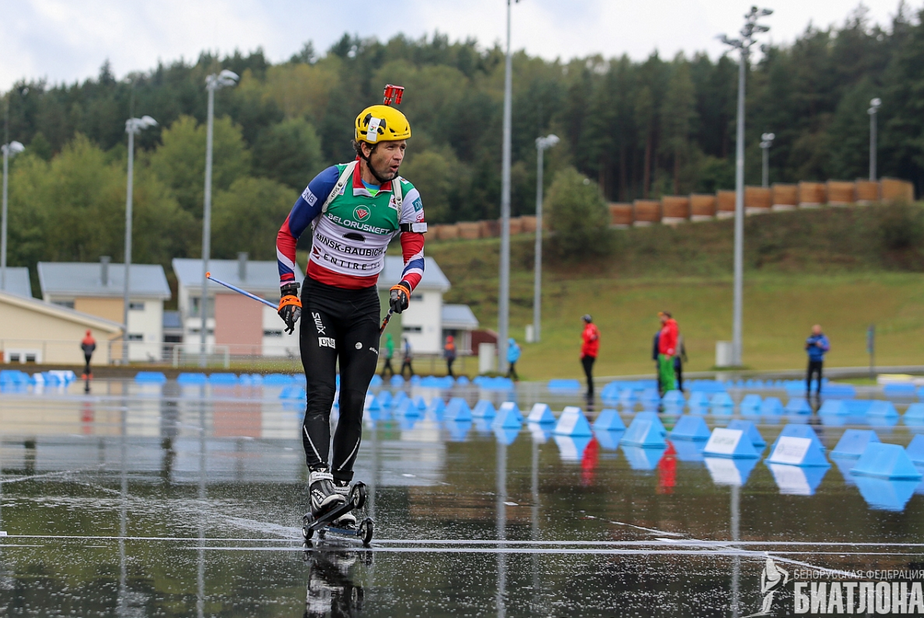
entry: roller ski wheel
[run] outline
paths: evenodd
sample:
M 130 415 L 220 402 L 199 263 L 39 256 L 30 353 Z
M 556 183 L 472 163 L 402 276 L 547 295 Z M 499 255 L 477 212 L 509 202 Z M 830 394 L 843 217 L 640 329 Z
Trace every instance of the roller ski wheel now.
M 369 547 L 374 533 L 374 523 L 372 519 L 367 517 L 360 522 L 358 530 L 359 537 L 365 547 Z

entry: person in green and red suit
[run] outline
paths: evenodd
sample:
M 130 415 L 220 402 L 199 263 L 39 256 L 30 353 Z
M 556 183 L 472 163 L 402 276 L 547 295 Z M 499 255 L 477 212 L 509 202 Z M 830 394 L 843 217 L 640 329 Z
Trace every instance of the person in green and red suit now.
M 662 326 L 658 340 L 659 352 L 659 364 L 661 385 L 664 393 L 677 389 L 674 365 L 674 357 L 678 353 L 677 346 L 679 330 L 677 323 L 668 311 L 663 311 L 658 314 Z

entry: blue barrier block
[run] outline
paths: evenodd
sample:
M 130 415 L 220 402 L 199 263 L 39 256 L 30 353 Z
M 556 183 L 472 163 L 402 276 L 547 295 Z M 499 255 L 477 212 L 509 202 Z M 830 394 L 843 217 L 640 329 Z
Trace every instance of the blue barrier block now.
M 768 463 L 781 464 L 789 466 L 814 467 L 830 467 L 820 447 L 820 443 L 816 436 L 813 441 L 811 437 L 788 435 L 781 435 L 776 441 L 767 460 Z M 797 425 L 787 425 L 787 427 L 808 427 Z
M 276 374 L 269 374 L 265 376 L 263 381 L 264 385 L 269 386 L 280 386 L 287 385 L 292 383 L 292 377 L 284 374 L 274 373 Z
M 532 437 L 533 442 L 537 444 L 545 444 L 551 436 L 555 426 L 548 424 L 528 423 L 527 427 Z
M 492 403 L 488 400 L 479 400 L 472 410 L 472 416 L 476 418 L 494 418 L 496 414 L 496 411 Z
M 869 443 L 880 441 L 875 431 L 869 430 L 847 429 L 844 433 L 832 452 L 830 457 L 851 458 L 857 458 L 861 456 Z
M 580 382 L 575 379 L 553 379 L 548 382 L 547 387 L 549 391 L 580 391 L 581 387 Z
M 625 431 L 626 427 L 616 409 L 603 409 L 593 424 L 593 429 L 595 433 L 606 431 Z
M 377 395 L 377 399 L 379 403 L 382 408 L 387 408 L 391 407 L 393 397 L 390 391 L 384 390 Z
M 734 486 L 740 487 L 745 485 L 751 473 L 756 466 L 759 460 L 758 458 L 734 458 L 706 456 L 703 461 L 704 461 L 715 485 Z
M 375 396 L 370 393 L 367 393 L 364 408 L 367 411 L 375 412 L 380 411 L 382 407 L 378 400 Z
M 899 512 L 903 511 L 919 483 L 917 480 L 901 479 L 888 479 L 861 475 L 854 478 L 855 483 L 862 496 L 870 508 L 880 510 Z
M 626 445 L 624 438 L 621 448 L 630 466 L 634 470 L 654 470 L 666 450 L 666 445 L 655 447 L 645 447 Z
M 840 400 L 829 400 L 831 399 L 825 401 L 819 410 L 819 416 L 845 416 L 849 414 L 849 409 L 845 402 Z
M 688 405 L 691 409 L 699 407 L 709 407 L 709 394 L 699 391 L 693 391 L 690 396 L 688 400 Z
M 578 436 L 554 435 L 553 437 L 559 450 L 560 459 L 564 462 L 580 462 L 586 449 L 593 436 Z
M 468 378 L 469 377 L 462 375 L 464 376 L 459 376 L 456 380 L 456 384 L 460 385 L 461 386 L 468 385 L 470 382 Z
M 742 400 L 739 407 L 742 412 L 749 411 L 755 412 L 759 410 L 762 402 L 761 396 L 756 394 L 747 394 Z
M 580 407 L 568 406 L 564 410 L 559 418 L 555 428 L 554 433 L 558 435 L 575 436 L 591 436 L 593 432 L 587 419 Z
M 762 401 L 760 411 L 761 415 L 779 415 L 783 414 L 784 410 L 780 399 L 776 397 L 767 397 Z
M 684 415 L 680 417 L 669 435 L 672 440 L 708 440 L 710 436 L 710 432 L 703 418 L 699 416 Z
M 444 416 L 446 419 L 450 419 L 458 421 L 463 420 L 471 420 L 472 416 L 471 411 L 467 403 L 463 398 L 457 397 L 451 399 L 445 409 Z
M 376 373 L 370 381 L 370 388 L 379 387 L 383 385 L 383 380 L 381 376 Z
M 714 380 L 694 380 L 688 382 L 688 389 L 691 393 L 695 392 L 714 393 L 726 392 L 727 389 L 724 383 Z
M 788 495 L 813 495 L 830 467 L 803 467 L 769 462 L 769 459 L 766 463 L 772 474 L 781 494 Z
M 827 397 L 856 398 L 856 389 L 853 385 L 847 384 L 831 384 L 825 386 L 823 390 L 824 396 Z
M 135 375 L 135 382 L 142 383 L 166 383 L 166 377 L 163 372 L 141 371 Z
M 405 398 L 396 405 L 392 410 L 395 417 L 417 417 L 421 416 L 421 412 L 413 401 L 409 398 Z
M 662 399 L 663 403 L 668 406 L 684 406 L 686 402 L 685 398 L 682 392 L 678 390 L 667 391 Z
M 497 442 L 510 446 L 513 443 L 520 432 L 520 428 L 508 428 L 495 426 L 493 429 Z
M 238 378 L 236 374 L 230 373 L 214 373 L 209 376 L 209 381 L 211 384 L 228 385 L 237 384 Z
M 742 458 L 759 458 L 759 453 L 755 449 L 750 439 L 743 430 L 737 429 L 720 428 L 716 427 L 712 432 L 704 450 L 704 455 L 711 457 Z
M 393 387 L 399 388 L 403 387 L 405 382 L 404 378 L 400 375 L 392 375 L 389 381 L 389 385 Z
M 797 398 L 791 398 L 787 403 L 784 409 L 787 413 L 794 414 L 812 414 L 812 408 L 806 400 L 807 399 L 799 397 Z
M 866 414 L 866 413 L 873 403 L 873 400 L 867 400 L 847 399 L 842 401 L 847 408 L 849 415 L 857 416 Z
M 728 393 L 724 392 L 718 392 L 713 395 L 710 399 L 710 407 L 733 407 L 734 403 L 732 399 Z
M 429 403 L 425 412 L 426 416 L 434 418 L 437 420 L 442 420 L 444 415 L 446 406 L 442 399 L 439 397 L 434 397 Z
M 177 383 L 184 385 L 201 385 L 207 383 L 207 376 L 203 373 L 180 373 L 177 379 Z
M 700 462 L 704 461 L 703 449 L 705 448 L 705 441 L 701 440 L 677 440 L 671 442 L 676 454 L 677 460 L 687 462 Z
M 423 396 L 417 396 L 413 400 L 418 409 L 422 411 L 426 410 L 428 405 Z
M 727 425 L 727 429 L 734 429 L 743 431 L 755 448 L 761 449 L 766 446 L 766 442 L 761 435 L 752 421 L 736 419 L 731 421 Z
M 872 416 L 897 417 L 898 414 L 893 404 L 887 401 L 878 400 L 871 403 L 865 414 Z
M 921 479 L 922 475 L 915 467 L 907 452 L 899 445 L 874 442 L 868 445 L 852 470 L 850 474 L 896 479 Z
M 597 431 L 595 430 L 594 435 L 602 448 L 608 450 L 617 450 L 620 441 L 625 432 L 621 430 L 603 430 Z
M 919 434 L 914 436 L 910 444 L 906 448 L 906 452 L 913 463 L 917 464 L 924 465 L 924 435 Z
M 661 398 L 659 392 L 655 387 L 650 389 L 646 389 L 642 391 L 639 400 L 643 403 L 647 403 L 652 404 L 660 402 Z
M 771 447 L 771 451 L 774 450 L 779 442 L 780 438 L 787 437 L 807 438 L 812 441 L 815 446 L 821 451 L 825 451 L 826 447 L 822 444 L 813 428 L 808 425 L 800 423 L 789 423 L 783 429 Z
M 390 403 L 390 407 L 395 408 L 402 404 L 402 403 L 410 398 L 407 395 L 404 391 L 398 391 L 392 398 Z
M 490 419 L 482 418 L 477 418 L 473 417 L 473 426 L 476 432 L 480 434 L 488 434 L 492 433 L 492 428 L 490 423 Z
M 543 403 L 536 403 L 532 408 L 527 419 L 529 423 L 544 424 L 552 424 L 556 422 L 556 420 L 549 406 Z
M 897 425 L 899 418 L 898 416 L 882 416 L 866 415 L 865 418 L 860 419 L 859 422 L 862 423 L 865 421 L 865 423 L 872 427 L 888 428 Z
M 411 385 L 419 385 L 421 381 L 421 377 L 420 376 L 415 374 L 416 375 L 412 375 L 409 381 Z
M 449 434 L 449 441 L 454 442 L 465 442 L 473 424 L 471 419 L 463 420 L 458 420 L 448 419 L 443 422 Z
M 492 424 L 494 428 L 512 429 L 516 428 L 518 430 L 522 426 L 523 418 L 516 404 L 512 402 L 505 402 L 499 408 Z
M 623 444 L 629 446 L 635 446 L 647 448 L 658 448 L 667 446 L 661 430 L 660 420 L 656 423 L 649 417 L 645 418 L 640 414 L 635 417 L 629 426 L 622 440 Z
M 657 426 L 658 430 L 662 436 L 667 436 L 667 431 L 657 413 L 653 411 L 642 411 L 635 415 L 634 419 L 638 419 L 649 420 Z
M 924 421 L 924 403 L 914 403 L 909 405 L 905 412 L 903 416 L 905 420 L 920 420 Z
M 883 389 L 885 397 L 898 398 L 911 398 L 915 397 L 917 388 L 913 383 L 910 382 L 906 383 L 891 383 L 884 385 Z

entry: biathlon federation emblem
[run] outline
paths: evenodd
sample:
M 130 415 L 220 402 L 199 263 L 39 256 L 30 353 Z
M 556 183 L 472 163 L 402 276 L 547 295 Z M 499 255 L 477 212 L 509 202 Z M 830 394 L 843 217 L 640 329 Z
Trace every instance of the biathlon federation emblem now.
M 358 206 L 353 210 L 354 219 L 359 222 L 363 221 L 369 217 L 371 213 L 369 209 L 365 206 Z

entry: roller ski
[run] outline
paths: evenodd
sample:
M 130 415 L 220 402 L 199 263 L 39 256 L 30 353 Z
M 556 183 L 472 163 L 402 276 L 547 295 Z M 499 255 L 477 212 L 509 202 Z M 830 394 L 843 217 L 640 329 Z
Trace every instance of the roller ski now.
M 363 509 L 366 499 L 366 487 L 361 481 L 351 485 L 336 486 L 328 473 L 313 473 L 309 491 L 311 495 L 311 509 L 303 518 L 303 534 L 306 544 L 310 546 L 316 532 L 319 539 L 324 539 L 329 534 L 338 538 L 359 540 L 364 546 L 369 546 L 373 537 L 374 522 L 366 516 L 357 525 L 357 518 L 354 512 Z

